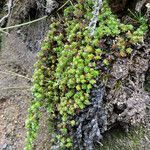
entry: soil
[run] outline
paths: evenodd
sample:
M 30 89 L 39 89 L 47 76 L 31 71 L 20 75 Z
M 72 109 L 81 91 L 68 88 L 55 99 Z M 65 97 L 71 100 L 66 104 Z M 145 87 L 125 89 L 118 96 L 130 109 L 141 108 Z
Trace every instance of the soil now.
M 40 45 L 47 30 L 49 24 L 49 20 L 42 20 L 42 21 L 21 28 L 17 28 L 17 30 L 13 30 L 9 31 L 10 35 L 4 35 L 2 39 L 2 47 L 0 51 L 0 150 L 20 150 L 24 149 L 25 137 L 26 137 L 25 122 L 27 116 L 27 112 L 30 101 L 32 97 L 30 89 L 31 87 L 31 80 L 33 72 L 33 65 L 36 59 L 36 54 L 40 49 Z M 30 18 L 31 12 L 31 8 L 35 5 L 34 1 L 27 1 L 22 2 L 16 1 L 15 6 L 16 11 L 13 11 L 12 16 L 14 17 L 9 18 L 7 24 L 12 25 L 28 21 Z M 48 133 L 46 129 L 46 124 L 42 126 L 41 135 L 39 139 L 36 143 L 35 149 L 41 149 L 41 144 L 44 148 L 44 145 L 48 144 Z M 41 14 L 36 14 L 35 19 L 43 15 L 42 11 Z M 18 12 L 19 16 L 15 13 Z
M 33 69 L 33 65 L 35 61 L 36 52 L 32 51 L 27 48 L 28 45 L 24 43 L 22 39 L 14 32 L 12 32 L 8 37 L 4 37 L 3 41 L 2 49 L 0 53 L 0 71 L 4 72 L 0 74 L 0 104 L 1 102 L 0 109 L 0 149 L 7 150 L 19 150 L 23 149 L 24 145 L 25 133 L 26 135 L 25 126 L 25 119 L 27 115 L 27 111 L 29 103 L 32 97 L 31 96 L 30 88 L 31 84 L 30 80 L 29 80 L 25 78 L 14 75 L 14 73 L 27 77 L 30 79 L 32 75 Z M 5 74 L 5 72 L 8 72 L 8 74 Z

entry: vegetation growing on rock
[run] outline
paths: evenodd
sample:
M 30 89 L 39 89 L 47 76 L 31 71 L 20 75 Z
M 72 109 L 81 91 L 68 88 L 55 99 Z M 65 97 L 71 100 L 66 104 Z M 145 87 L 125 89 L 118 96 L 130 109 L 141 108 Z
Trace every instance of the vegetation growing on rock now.
M 75 116 L 81 114 L 79 113 L 92 103 L 90 98 L 91 92 L 98 79 L 106 83 L 111 65 L 117 57 L 128 57 L 132 52 L 135 45 L 143 40 L 143 36 L 147 29 L 146 20 L 144 19 L 138 23 L 139 27 L 135 27 L 131 24 L 127 25 L 120 22 L 114 14 L 113 15 L 110 8 L 108 5 L 107 0 L 104 0 L 98 19 L 97 25 L 93 36 L 90 35 L 90 30 L 88 25 L 92 17 L 93 1 L 91 0 L 78 0 L 71 5 L 65 8 L 63 17 L 57 19 L 50 25 L 50 29 L 41 47 L 41 50 L 38 54 L 38 60 L 35 65 L 35 69 L 33 77 L 33 86 L 32 91 L 34 98 L 29 109 L 29 115 L 26 124 L 28 130 L 27 135 L 27 139 L 26 150 L 32 149 L 34 139 L 37 137 L 37 133 L 39 126 L 39 120 L 42 115 L 40 109 L 45 107 L 50 115 L 50 124 L 52 137 L 51 138 L 52 145 L 59 149 L 71 149 L 74 145 L 73 136 L 78 125 L 78 120 L 75 120 Z M 84 141 L 82 146 L 85 145 Z

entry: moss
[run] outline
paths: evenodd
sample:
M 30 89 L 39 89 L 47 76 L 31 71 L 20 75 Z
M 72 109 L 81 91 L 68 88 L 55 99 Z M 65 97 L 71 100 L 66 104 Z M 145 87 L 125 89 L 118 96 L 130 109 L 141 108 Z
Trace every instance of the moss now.
M 92 18 L 92 9 L 93 4 L 92 0 L 78 0 L 64 10 L 64 16 L 61 20 L 56 19 L 50 26 L 50 29 L 41 47 L 41 50 L 38 54 L 38 59 L 35 65 L 35 69 L 33 77 L 33 86 L 32 91 L 34 98 L 29 109 L 29 114 L 26 125 L 28 130 L 27 139 L 26 150 L 32 149 L 33 142 L 36 137 L 39 126 L 39 119 L 41 116 L 40 108 L 44 107 L 50 113 L 52 140 L 53 145 L 58 145 L 60 149 L 70 149 L 73 145 L 72 133 L 74 132 L 74 126 L 79 122 L 75 122 L 74 116 L 90 104 L 90 92 L 93 86 L 96 82 L 96 78 L 100 76 L 103 79 L 108 76 L 106 71 L 111 65 L 111 61 L 109 55 L 116 57 L 114 53 L 118 53 L 120 57 L 126 57 L 133 51 L 129 48 L 132 47 L 137 43 L 141 41 L 141 38 L 144 34 L 147 28 L 145 24 L 141 24 L 138 30 L 131 25 L 125 25 L 120 23 L 109 7 L 106 0 L 103 2 L 103 6 L 100 13 L 94 35 L 90 36 L 90 29 L 87 28 L 91 18 Z M 106 38 L 114 39 L 115 43 L 111 43 L 105 48 L 101 42 L 101 39 L 108 39 Z M 98 61 L 101 64 L 97 70 Z M 116 47 L 111 49 L 110 46 Z
M 102 141 L 100 145 L 96 147 L 96 150 L 128 150 L 135 150 L 148 149 L 149 146 L 148 141 L 150 138 L 150 134 L 148 130 L 144 127 L 140 126 L 130 130 L 128 133 L 125 133 L 124 131 L 117 129 L 116 129 L 110 132 L 112 133 L 107 133 L 107 134 L 103 140 Z M 145 143 L 147 140 L 147 144 Z

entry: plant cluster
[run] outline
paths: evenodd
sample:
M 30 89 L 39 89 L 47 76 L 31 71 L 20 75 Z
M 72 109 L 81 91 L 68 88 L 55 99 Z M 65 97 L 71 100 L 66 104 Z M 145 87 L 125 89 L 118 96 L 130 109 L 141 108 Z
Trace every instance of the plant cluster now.
M 29 109 L 29 115 L 26 123 L 26 127 L 28 130 L 27 135 L 26 150 L 32 150 L 33 142 L 36 137 L 39 126 L 39 120 L 41 116 L 41 108 L 45 107 L 50 115 L 50 121 L 51 127 L 50 131 L 52 135 L 51 139 L 52 145 L 57 145 L 61 149 L 69 149 L 73 147 L 73 134 L 76 130 L 74 127 L 79 123 L 74 118 L 91 103 L 90 98 L 91 90 L 96 83 L 99 76 L 102 80 L 106 80 L 108 76 L 108 72 L 107 72 L 115 58 L 128 56 L 132 51 L 135 44 L 141 41 L 143 36 L 147 29 L 146 21 L 142 22 L 137 29 L 133 26 L 120 23 L 116 16 L 112 14 L 110 7 L 108 5 L 107 0 L 104 0 L 102 8 L 98 17 L 97 27 L 93 36 L 90 35 L 90 29 L 87 28 L 92 16 L 93 0 L 76 0 L 73 5 L 68 6 L 64 11 L 62 19 L 57 19 L 50 25 L 50 29 L 41 47 L 41 50 L 38 54 L 38 60 L 35 65 L 35 69 L 33 77 L 33 86 L 32 91 L 34 98 Z

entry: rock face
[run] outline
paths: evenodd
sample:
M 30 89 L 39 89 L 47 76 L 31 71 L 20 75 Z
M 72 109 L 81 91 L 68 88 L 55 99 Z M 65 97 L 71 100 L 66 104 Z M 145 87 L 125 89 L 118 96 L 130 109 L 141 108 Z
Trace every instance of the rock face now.
M 0 149 L 5 150 L 9 150 L 14 149 L 19 150 L 23 149 L 26 132 L 25 130 L 24 123 L 27 113 L 28 104 L 32 96 L 31 95 L 27 88 L 31 87 L 31 82 L 27 80 L 11 74 L 15 73 L 31 78 L 33 71 L 33 65 L 35 61 L 37 51 L 39 51 L 41 42 L 45 34 L 50 23 L 49 20 L 44 20 L 32 25 L 11 31 L 9 36 L 3 37 L 2 49 L 0 51 L 0 71 L 4 71 L 0 75 Z M 108 85 L 106 88 L 106 93 L 104 99 L 108 117 L 107 122 L 106 121 L 104 110 L 96 107 L 90 109 L 94 112 L 98 108 L 104 117 L 101 123 L 108 125 L 108 129 L 115 125 L 116 123 L 121 125 L 126 128 L 130 125 L 137 125 L 142 122 L 149 125 L 149 111 L 146 107 L 150 105 L 150 94 L 144 90 L 144 81 L 146 85 L 149 81 L 149 57 L 150 59 L 149 52 L 150 47 L 149 40 L 149 32 L 145 40 L 145 44 L 141 47 L 137 47 L 137 51 L 128 59 L 118 59 L 116 63 L 113 66 L 111 73 L 111 77 Z M 14 10 L 11 15 L 12 17 L 8 19 L 7 24 L 10 25 L 24 22 L 28 20 L 37 18 L 46 14 L 45 9 L 41 4 L 45 5 L 48 13 L 50 13 L 51 8 L 55 10 L 56 6 L 51 6 L 48 0 L 47 3 L 43 0 L 39 1 L 33 0 L 24 0 L 23 2 L 17 1 L 14 6 Z M 41 131 L 42 131 L 41 136 L 37 141 L 34 149 L 47 149 L 49 146 L 49 141 L 48 129 L 43 124 Z M 95 131 L 97 124 L 95 119 L 101 115 L 98 112 L 96 116 L 91 116 L 89 111 L 85 111 L 90 114 L 85 116 L 85 112 L 83 112 L 83 118 L 87 117 L 87 119 L 93 117 L 93 123 L 95 128 L 90 127 L 87 129 L 92 129 L 90 134 L 96 133 L 99 141 L 101 136 L 98 131 Z M 118 11 L 116 7 L 116 12 L 122 11 L 126 5 L 127 0 L 124 0 L 122 7 Z M 99 98 L 101 97 L 100 93 L 94 93 L 93 89 L 93 99 Z M 95 105 L 93 102 L 92 106 L 101 105 L 100 98 Z M 89 125 L 81 121 L 82 128 Z M 90 143 L 87 134 L 87 147 Z M 1 0 L 0 6 L 4 4 Z M 112 10 L 114 7 L 117 5 L 112 5 Z M 9 74 L 8 71 L 14 72 Z M 78 127 L 78 131 L 80 131 L 80 127 Z M 87 131 L 84 132 L 86 135 Z M 102 129 L 102 131 L 107 129 Z
M 116 122 L 118 122 L 123 125 L 127 124 L 130 125 L 135 125 L 133 126 L 139 125 L 142 121 L 144 124 L 146 113 L 146 107 L 150 102 L 150 98 L 148 92 L 144 91 L 143 83 L 144 83 L 145 78 L 145 74 L 148 69 L 149 65 L 149 56 L 147 52 L 149 50 L 145 49 L 145 51 L 143 51 L 137 50 L 137 53 L 136 53 L 129 59 L 118 60 L 113 66 L 112 72 L 111 73 L 112 77 L 110 80 L 110 90 L 107 94 L 106 96 L 107 102 L 107 106 L 108 114 L 110 114 L 109 121 L 110 125 Z

